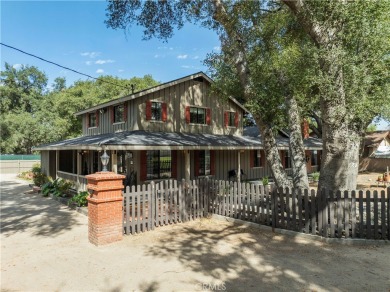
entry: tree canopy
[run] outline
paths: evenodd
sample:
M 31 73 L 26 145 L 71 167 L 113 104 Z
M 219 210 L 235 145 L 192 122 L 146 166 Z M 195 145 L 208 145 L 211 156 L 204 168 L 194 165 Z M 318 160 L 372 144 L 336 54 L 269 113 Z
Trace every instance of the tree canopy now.
M 133 24 L 143 26 L 145 39 L 155 37 L 167 40 L 187 22 L 196 22 L 217 32 L 222 43 L 222 53 L 210 56 L 208 62 L 212 69 L 214 79 L 222 85 L 219 89 L 221 93 L 242 97 L 248 107 L 252 110 L 261 132 L 265 134 L 275 125 L 286 125 L 289 115 L 285 112 L 294 99 L 299 106 L 294 111 L 313 115 L 313 123 L 322 129 L 318 132 L 323 138 L 323 150 L 320 187 L 341 189 L 356 188 L 359 142 L 366 128 L 374 117 L 387 117 L 389 110 L 389 69 L 390 1 L 293 1 L 289 0 L 273 1 L 214 0 L 142 1 L 125 1 L 109 1 L 106 25 L 115 29 L 126 29 Z M 279 164 L 277 155 L 266 155 L 271 165 Z M 270 153 L 274 146 L 270 135 Z
M 0 111 L 2 118 L 0 122 L 1 137 L 0 148 L 0 153 L 13 153 L 18 154 L 31 153 L 31 147 L 41 144 L 81 136 L 81 123 L 73 114 L 78 111 L 131 93 L 131 85 L 135 86 L 136 92 L 159 84 L 149 74 L 141 78 L 135 77 L 128 79 L 122 79 L 111 76 L 103 76 L 96 80 L 77 81 L 69 87 L 66 86 L 66 79 L 62 77 L 56 78 L 50 90 L 48 86 L 48 79 L 45 73 L 33 66 L 23 66 L 19 69 L 15 69 L 9 64 L 5 62 L 5 70 L 0 72 L 0 92 L 1 96 Z

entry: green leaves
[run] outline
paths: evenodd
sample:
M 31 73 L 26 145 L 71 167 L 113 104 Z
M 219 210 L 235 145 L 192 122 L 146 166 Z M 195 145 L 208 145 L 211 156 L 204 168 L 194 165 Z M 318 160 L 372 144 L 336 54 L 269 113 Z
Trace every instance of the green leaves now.
M 30 153 L 33 146 L 74 137 L 81 135 L 81 123 L 74 115 L 74 113 L 97 104 L 111 100 L 131 93 L 131 84 L 135 85 L 135 90 L 137 91 L 154 86 L 158 84 L 150 75 L 146 75 L 142 78 L 134 77 L 128 80 L 110 76 L 103 76 L 95 81 L 77 81 L 71 86 L 67 88 L 65 78 L 59 77 L 55 79 L 52 91 L 47 90 L 47 76 L 36 67 L 24 66 L 17 70 L 6 63 L 4 71 L 0 72 L 1 81 L 0 92 L 1 96 L 0 111 L 2 118 L 0 122 L 1 133 L 0 148 L 1 153 Z

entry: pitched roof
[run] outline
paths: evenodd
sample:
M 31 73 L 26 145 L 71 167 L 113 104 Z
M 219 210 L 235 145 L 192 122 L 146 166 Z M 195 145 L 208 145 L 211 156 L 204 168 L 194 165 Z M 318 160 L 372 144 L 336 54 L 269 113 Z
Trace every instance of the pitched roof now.
M 261 148 L 262 144 L 260 140 L 249 137 L 221 135 L 180 133 L 172 132 L 152 132 L 141 130 L 128 131 L 89 136 L 85 136 L 67 140 L 41 145 L 34 148 L 34 150 L 63 150 L 70 149 L 99 150 L 105 147 L 106 149 L 141 150 L 162 150 L 199 149 L 221 149 L 225 150 L 234 149 L 248 149 Z
M 202 79 L 202 78 L 210 83 L 213 83 L 213 80 L 204 73 L 202 71 L 197 73 L 193 74 L 171 81 L 143 90 L 134 93 L 129 95 L 108 101 L 75 113 L 75 116 L 77 116 L 100 109 L 125 102 L 129 100 L 132 100 L 146 95 L 172 86 L 181 83 L 191 80 L 198 80 Z M 229 97 L 230 100 L 241 108 L 244 112 L 250 112 L 246 108 L 235 99 L 233 97 Z
M 386 137 L 390 138 L 390 131 L 375 131 L 373 132 L 368 132 L 364 138 L 364 146 L 369 147 L 377 147 Z
M 125 150 L 201 150 L 209 149 L 220 150 L 242 150 L 259 149 L 263 148 L 261 139 L 257 136 L 238 136 L 220 135 L 165 132 L 152 132 L 140 130 L 128 131 L 89 136 L 84 136 L 72 139 L 41 145 L 34 148 L 34 150 L 65 150 L 69 149 L 86 150 L 100 150 L 104 148 L 108 149 Z M 322 145 L 320 141 L 314 141 L 308 139 L 304 141 L 306 149 L 321 149 Z M 279 149 L 289 149 L 288 139 L 284 138 L 279 138 L 277 142 Z
M 312 149 L 321 150 L 322 148 L 322 140 L 318 138 L 310 137 L 303 140 L 304 147 L 307 149 Z M 243 136 L 250 137 L 252 137 L 258 140 L 262 140 L 261 134 L 257 126 L 253 126 L 249 127 L 245 127 L 243 132 Z M 275 137 L 277 145 L 279 146 L 283 146 L 288 149 L 289 145 L 289 138 L 288 134 L 284 131 L 279 131 L 279 134 Z

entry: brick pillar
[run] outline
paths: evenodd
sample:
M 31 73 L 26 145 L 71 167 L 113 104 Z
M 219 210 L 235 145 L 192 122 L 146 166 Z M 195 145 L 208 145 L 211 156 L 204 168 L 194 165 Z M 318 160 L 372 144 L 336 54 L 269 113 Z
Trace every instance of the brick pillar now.
M 123 216 L 122 212 L 123 196 L 122 197 L 123 184 L 122 180 L 126 177 L 112 172 L 98 172 L 87 176 L 88 184 L 87 189 L 94 191 L 88 198 L 88 237 L 90 242 L 96 245 L 102 245 L 121 240 L 123 235 Z

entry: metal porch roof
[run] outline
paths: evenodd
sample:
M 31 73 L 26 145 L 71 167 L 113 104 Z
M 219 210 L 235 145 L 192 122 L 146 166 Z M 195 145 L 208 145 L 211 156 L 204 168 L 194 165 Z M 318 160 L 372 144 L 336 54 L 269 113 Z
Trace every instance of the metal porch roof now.
M 101 150 L 104 148 L 108 150 L 196 150 L 194 149 L 203 150 L 207 149 L 222 150 L 234 150 L 257 149 L 263 148 L 262 143 L 259 137 L 247 136 L 235 136 L 221 135 L 201 134 L 179 133 L 155 132 L 151 132 L 140 130 L 135 131 L 128 131 L 113 133 L 90 136 L 84 136 L 72 139 L 40 145 L 34 148 L 34 150 L 70 150 L 74 149 L 87 150 Z M 288 149 L 288 138 L 279 138 L 277 142 L 279 149 Z M 319 145 L 311 143 L 304 148 L 311 149 L 321 149 L 322 145 L 319 141 Z

